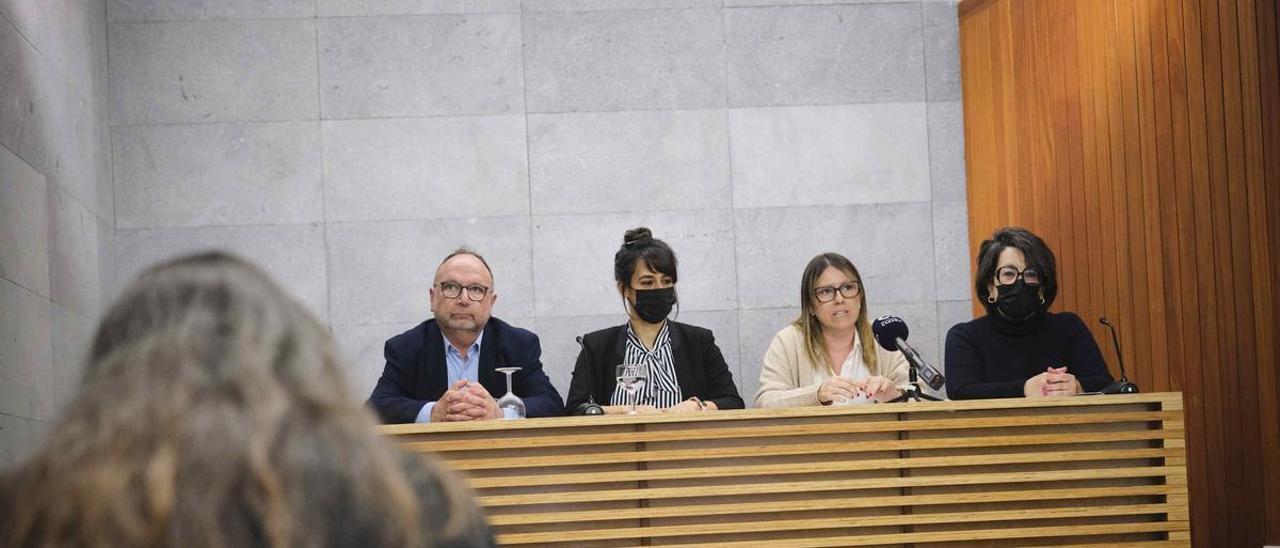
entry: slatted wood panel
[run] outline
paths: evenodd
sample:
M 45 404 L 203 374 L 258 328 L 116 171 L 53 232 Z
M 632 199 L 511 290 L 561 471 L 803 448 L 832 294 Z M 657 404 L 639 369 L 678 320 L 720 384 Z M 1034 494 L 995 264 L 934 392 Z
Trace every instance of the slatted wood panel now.
M 1044 236 L 1058 254 L 1061 292 L 1055 309 L 1075 311 L 1089 322 L 1115 375 L 1117 361 L 1107 332 L 1093 321 L 1105 314 L 1118 324 L 1130 377 L 1146 391 L 1177 390 L 1186 394 L 1192 515 L 1197 546 L 1255 546 L 1280 543 L 1280 347 L 1277 255 L 1280 251 L 1280 70 L 1276 0 L 963 0 L 959 7 L 971 249 L 999 226 L 1022 225 Z
M 959 546 L 1063 545 L 1113 542 L 1149 546 L 1189 546 L 1183 414 L 1180 394 L 895 404 L 845 407 L 730 411 L 682 416 L 580 417 L 472 424 L 407 425 L 383 427 L 406 450 L 435 454 L 467 477 L 504 545 L 554 547 L 581 546 L 761 546 L 793 547 L 896 545 Z

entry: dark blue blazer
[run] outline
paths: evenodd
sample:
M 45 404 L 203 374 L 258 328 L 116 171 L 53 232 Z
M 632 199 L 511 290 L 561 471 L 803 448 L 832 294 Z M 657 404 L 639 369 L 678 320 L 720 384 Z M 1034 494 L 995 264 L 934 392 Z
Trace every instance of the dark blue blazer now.
M 387 341 L 384 346 L 385 368 L 369 399 L 369 403 L 385 423 L 413 423 L 426 402 L 437 401 L 448 388 L 448 380 L 444 341 L 441 331 L 435 320 L 431 319 Z M 564 413 L 563 400 L 544 372 L 540 360 L 541 349 L 538 337 L 531 332 L 491 317 L 485 326 L 478 366 L 479 381 L 496 400 L 506 393 L 505 374 L 494 370 L 499 367 L 522 367 L 513 376 L 513 392 L 525 401 L 527 417 L 559 416 Z

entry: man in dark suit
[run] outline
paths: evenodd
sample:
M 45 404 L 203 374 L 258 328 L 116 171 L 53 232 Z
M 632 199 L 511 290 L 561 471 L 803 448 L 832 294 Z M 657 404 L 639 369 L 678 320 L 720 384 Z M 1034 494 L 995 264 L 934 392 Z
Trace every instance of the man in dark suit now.
M 435 422 L 497 419 L 501 416 L 493 395 L 506 393 L 505 374 L 494 370 L 499 367 L 521 367 L 513 376 L 513 392 L 525 402 L 527 417 L 556 416 L 563 414 L 563 400 L 541 368 L 539 339 L 535 334 L 489 316 L 497 297 L 491 271 L 482 257 L 473 251 L 460 249 L 447 256 L 437 269 L 430 295 L 434 318 L 388 340 L 384 348 L 386 366 L 368 401 L 385 423 Z

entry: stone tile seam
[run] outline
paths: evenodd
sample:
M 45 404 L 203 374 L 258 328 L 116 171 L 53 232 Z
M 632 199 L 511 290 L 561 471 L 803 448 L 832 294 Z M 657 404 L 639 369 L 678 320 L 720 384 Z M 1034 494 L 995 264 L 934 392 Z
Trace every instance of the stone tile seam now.
M 744 313 L 798 311 L 798 306 L 783 307 L 769 306 L 760 308 L 750 307 L 694 309 L 684 310 L 689 313 Z M 385 321 L 381 320 L 364 322 L 358 321 L 332 321 L 328 322 L 331 327 L 366 327 L 397 326 L 420 323 L 423 319 L 409 319 L 401 321 Z M 622 317 L 619 313 L 548 314 L 536 314 L 529 315 L 510 316 L 527 319 L 538 320 L 558 320 L 594 317 L 611 317 L 616 316 L 620 321 Z M 935 304 L 935 315 L 938 305 L 968 303 L 968 300 L 920 300 L 922 301 L 869 302 L 867 307 L 876 309 L 898 306 Z M 504 314 L 494 314 L 502 319 Z
M 38 423 L 45 424 L 50 424 L 51 421 L 36 418 L 17 415 L 0 411 L 0 416 L 9 417 L 9 418 L 25 420 Z
M 729 110 L 755 110 L 801 108 L 822 108 L 871 105 L 905 105 L 955 103 L 959 100 L 911 100 L 907 101 L 847 101 L 836 103 L 808 103 L 761 105 L 701 106 L 640 108 L 596 110 L 591 109 L 571 110 L 483 112 L 484 111 L 431 114 L 377 115 L 353 117 L 328 117 L 284 119 L 248 119 L 209 121 L 148 122 L 138 123 L 111 123 L 110 128 L 168 127 L 245 124 L 274 124 L 312 122 L 356 122 L 372 120 L 401 120 L 496 117 L 509 116 L 542 116 L 576 114 L 594 114 L 664 112 L 691 112 Z
M 330 322 L 333 316 L 333 262 L 331 258 L 333 253 L 329 236 L 329 214 L 327 206 L 327 194 L 325 180 L 325 149 L 323 123 L 318 121 L 317 126 L 319 146 L 317 151 L 317 157 L 319 164 L 318 177 L 321 214 L 321 234 L 324 266 L 325 272 L 325 319 L 326 323 Z M 315 71 L 316 111 L 322 120 L 324 111 L 323 94 L 320 89 L 321 83 L 321 70 L 319 27 L 318 23 L 313 26 L 315 49 Z M 317 15 L 319 12 L 319 0 L 315 0 L 313 4 Z M 331 330 L 333 323 L 329 323 Z
M 937 203 L 958 203 L 964 200 L 926 201 L 915 201 L 885 202 L 870 202 L 834 205 L 830 204 L 804 204 L 773 206 L 691 208 L 687 209 L 660 209 L 546 213 L 527 215 L 508 215 L 449 217 L 380 219 L 358 220 L 322 220 L 299 222 L 271 223 L 239 223 L 196 225 L 172 225 L 115 227 L 116 231 L 125 232 L 155 231 L 164 230 L 192 230 L 222 228 L 258 228 L 311 226 L 323 224 L 340 225 L 370 225 L 400 223 L 414 223 L 444 221 L 464 221 L 474 219 L 530 219 L 535 222 L 539 220 L 606 215 L 693 213 L 691 212 L 744 212 L 820 208 L 892 207 L 897 206 L 926 205 Z
M 8 16 L 7 16 L 0 12 L 0 20 L 2 20 L 6 23 L 34 50 L 44 56 L 44 52 L 34 44 L 30 38 L 17 27 L 16 23 L 10 20 Z
M 54 304 L 51 296 L 42 294 L 35 289 L 15 280 L 11 279 L 8 275 L 0 274 L 0 280 L 8 282 L 37 298 Z M 52 293 L 52 274 L 50 274 L 49 285 L 50 283 L 50 293 Z
M 539 9 L 522 7 L 517 10 L 499 10 L 419 13 L 419 12 L 353 14 L 320 14 L 318 8 L 315 15 L 305 15 L 274 17 L 219 17 L 197 18 L 184 17 L 163 19 L 108 19 L 107 24 L 211 23 L 218 22 L 240 22 L 244 21 L 261 22 L 297 21 L 332 19 L 356 19 L 493 15 L 540 15 L 553 16 L 559 14 L 601 14 L 690 11 L 829 8 L 868 7 L 923 3 L 929 0 L 897 0 L 889 1 L 846 3 L 821 3 L 729 6 L 722 3 L 718 6 L 695 6 L 610 9 Z
M 521 97 L 523 114 L 525 163 L 524 175 L 528 208 L 527 215 L 522 216 L 527 219 L 530 238 L 528 250 L 530 285 L 530 297 L 536 315 L 537 291 L 537 269 L 533 267 L 536 263 L 537 245 L 534 236 L 535 223 L 532 161 L 530 124 L 528 108 L 528 98 L 529 92 L 527 72 L 527 54 L 525 30 L 525 20 L 522 15 L 519 22 L 520 47 Z M 523 11 L 523 1 L 519 6 Z
M 722 73 L 724 89 L 724 105 L 720 110 L 724 111 L 723 120 L 725 130 L 726 158 L 727 162 L 730 209 L 736 213 L 738 209 L 736 201 L 733 147 L 732 117 L 730 96 L 731 92 L 729 77 L 729 45 L 727 15 L 722 0 L 719 16 L 721 38 L 721 53 L 724 60 Z M 731 227 L 730 234 L 734 264 L 733 275 L 734 302 L 738 304 L 737 310 L 741 311 L 742 295 L 742 282 L 739 276 L 739 267 L 741 263 L 738 251 L 736 214 L 735 221 Z M 740 345 L 742 338 L 741 325 L 738 325 L 737 375 L 740 379 L 744 376 Z M 739 315 L 734 313 L 734 321 L 740 321 Z

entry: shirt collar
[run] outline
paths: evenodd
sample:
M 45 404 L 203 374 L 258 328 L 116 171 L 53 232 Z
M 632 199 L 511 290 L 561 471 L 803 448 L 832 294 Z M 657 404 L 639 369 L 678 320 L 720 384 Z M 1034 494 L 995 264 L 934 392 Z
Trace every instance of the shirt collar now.
M 484 330 L 481 330 L 476 339 L 470 347 L 468 351 L 468 357 L 479 354 L 484 334 Z M 460 357 L 461 353 L 457 349 L 441 331 L 441 334 L 447 353 L 451 353 Z
M 646 348 L 632 328 L 629 321 L 627 324 L 627 342 L 647 354 L 654 352 L 665 346 L 670 344 L 669 321 L 664 321 L 655 339 L 653 350 Z

